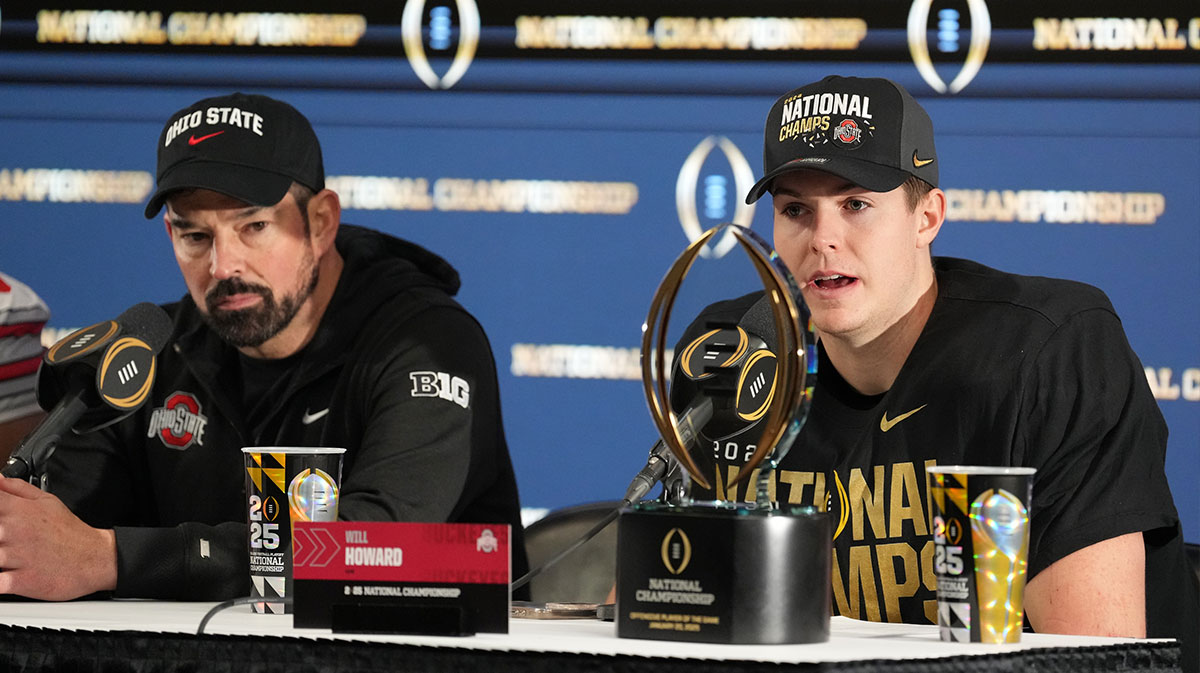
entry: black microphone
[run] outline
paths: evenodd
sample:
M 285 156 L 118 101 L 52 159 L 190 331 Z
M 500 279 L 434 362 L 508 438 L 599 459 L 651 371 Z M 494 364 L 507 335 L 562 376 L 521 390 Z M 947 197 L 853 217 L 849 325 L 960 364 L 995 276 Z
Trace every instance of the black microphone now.
M 659 439 L 651 450 L 647 463 L 632 481 L 626 492 L 624 500 L 631 503 L 641 500 L 655 484 L 677 470 L 678 462 L 663 439 Z M 699 431 L 713 416 L 713 401 L 703 396 L 696 404 L 687 408 L 684 413 L 678 416 L 678 427 L 685 448 L 695 442 Z
M 156 370 L 156 356 L 166 344 L 172 329 L 171 320 L 162 309 L 152 303 L 140 303 L 128 309 L 116 318 L 77 330 L 60 340 L 47 351 L 39 367 L 36 392 L 39 405 L 50 413 L 21 443 L 0 471 L 0 476 L 31 480 L 40 478 L 40 470 L 66 432 L 73 430 L 94 430 L 122 419 L 137 410 L 149 396 Z
M 709 421 L 698 426 L 705 438 L 716 440 L 731 438 L 744 432 L 764 416 L 777 388 L 776 375 L 778 360 L 775 353 L 773 325 L 758 319 L 762 311 L 755 304 L 738 323 L 713 321 L 697 328 L 699 333 L 680 345 L 674 366 L 672 400 L 674 409 L 686 408 L 702 397 L 712 398 L 714 405 L 713 415 Z
M 768 348 L 773 351 L 777 350 L 777 343 L 773 311 L 769 299 L 765 296 L 754 303 L 743 315 L 738 324 L 750 334 L 762 339 Z M 801 304 L 801 323 L 807 322 L 807 308 Z

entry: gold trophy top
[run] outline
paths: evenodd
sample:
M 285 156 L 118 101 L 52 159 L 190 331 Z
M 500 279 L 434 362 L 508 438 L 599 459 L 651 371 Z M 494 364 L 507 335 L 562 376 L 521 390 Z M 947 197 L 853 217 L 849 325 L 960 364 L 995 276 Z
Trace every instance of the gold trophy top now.
M 707 490 L 712 487 L 688 450 L 680 426 L 680 420 L 668 402 L 665 345 L 671 312 L 682 283 L 707 242 L 727 228 L 748 255 L 762 281 L 770 308 L 778 344 L 777 363 L 772 393 L 765 410 L 764 428 L 756 449 L 730 487 L 748 479 L 759 465 L 770 459 L 759 473 L 758 505 L 769 506 L 765 485 L 771 472 L 788 451 L 803 425 L 811 400 L 816 368 L 815 340 L 811 336 L 807 312 L 794 279 L 772 248 L 748 228 L 724 223 L 703 233 L 676 260 L 656 290 L 643 331 L 641 361 L 644 387 L 652 417 L 666 445 L 694 481 Z

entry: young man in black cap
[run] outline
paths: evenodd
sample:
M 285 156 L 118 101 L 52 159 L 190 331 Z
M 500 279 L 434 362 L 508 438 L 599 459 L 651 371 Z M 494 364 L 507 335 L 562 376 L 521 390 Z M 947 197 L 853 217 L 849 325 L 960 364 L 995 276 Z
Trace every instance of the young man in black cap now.
M 189 293 L 168 309 L 175 323 L 149 399 L 135 415 L 109 428 L 63 441 L 46 470 L 52 496 L 12 480 L 0 480 L 0 592 L 63 600 L 108 589 L 124 597 L 219 599 L 250 594 L 242 446 L 329 446 L 346 448 L 338 511 L 343 519 L 499 523 L 512 525 L 513 573 L 526 569 L 516 484 L 502 427 L 494 360 L 482 328 L 452 297 L 460 285 L 457 273 L 446 261 L 412 243 L 340 222 L 339 196 L 325 187 L 320 145 L 307 119 L 289 105 L 263 96 L 237 94 L 199 101 L 173 115 L 159 138 L 157 188 L 144 213 L 151 219 L 166 205 L 164 223 Z
M 958 464 L 1035 467 L 1026 608 L 1029 624 L 1038 631 L 1180 638 L 1192 666 L 1196 660 L 1197 590 L 1182 550 L 1181 528 L 1163 469 L 1167 429 L 1113 308 L 1100 290 L 1080 283 L 1007 274 L 969 261 L 931 256 L 931 246 L 947 214 L 930 118 L 903 88 L 887 80 L 830 77 L 788 93 L 773 105 L 766 122 L 763 178 L 749 191 L 747 203 L 771 193 L 774 216 L 774 245 L 800 286 L 819 340 L 818 381 L 806 427 L 774 476 L 776 501 L 827 506 L 835 518 L 834 601 L 837 614 L 880 621 L 938 622 L 925 466 Z M 748 451 L 730 444 L 754 444 L 753 430 L 719 439 L 712 466 L 718 491 L 701 497 L 740 498 L 724 488 Z M 737 324 L 761 297 L 758 293 L 708 307 L 679 342 L 686 345 L 711 324 Z

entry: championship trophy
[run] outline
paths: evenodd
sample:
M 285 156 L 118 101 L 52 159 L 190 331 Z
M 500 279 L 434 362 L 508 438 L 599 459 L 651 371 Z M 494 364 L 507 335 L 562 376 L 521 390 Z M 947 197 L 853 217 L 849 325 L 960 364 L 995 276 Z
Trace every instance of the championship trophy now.
M 621 637 L 740 644 L 787 644 L 821 642 L 828 640 L 831 604 L 832 527 L 827 513 L 816 508 L 773 504 L 770 499 L 772 474 L 800 432 L 810 406 L 816 371 L 816 347 L 796 282 L 771 247 L 747 228 L 725 223 L 705 232 L 677 259 L 656 291 L 642 337 L 642 377 L 652 416 L 665 444 L 678 462 L 683 485 L 675 489 L 664 479 L 664 502 L 642 501 L 622 511 L 618 524 L 617 635 Z M 679 415 L 668 400 L 665 341 L 671 310 L 683 281 L 706 243 L 722 231 L 729 230 L 750 258 L 764 285 L 765 297 L 737 324 L 709 324 L 677 354 L 676 376 L 699 390 Z M 752 453 L 728 487 L 743 483 L 754 488 L 753 500 L 700 500 L 690 497 L 690 485 L 712 490 L 713 485 L 699 466 L 713 455 L 712 436 L 701 439 L 695 426 L 719 426 L 721 418 L 694 420 L 700 407 L 718 416 L 732 414 L 761 431 Z M 762 306 L 758 329 L 747 328 L 747 318 Z M 775 340 L 773 354 L 766 338 Z

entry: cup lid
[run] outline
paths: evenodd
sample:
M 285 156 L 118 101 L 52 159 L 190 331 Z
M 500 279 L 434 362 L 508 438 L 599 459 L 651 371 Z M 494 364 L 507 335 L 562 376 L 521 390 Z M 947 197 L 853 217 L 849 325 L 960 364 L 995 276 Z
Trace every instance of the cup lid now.
M 936 465 L 925 468 L 928 473 L 968 474 L 991 475 L 1032 475 L 1036 473 L 1036 468 L 1031 467 L 997 466 L 981 466 L 951 465 L 947 466 Z
M 244 447 L 241 449 L 243 453 L 275 453 L 298 454 L 343 454 L 346 450 L 345 448 L 323 447 L 306 447 L 284 446 L 261 446 L 257 447 Z

